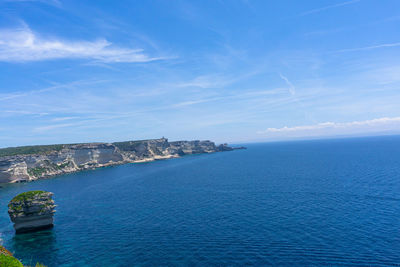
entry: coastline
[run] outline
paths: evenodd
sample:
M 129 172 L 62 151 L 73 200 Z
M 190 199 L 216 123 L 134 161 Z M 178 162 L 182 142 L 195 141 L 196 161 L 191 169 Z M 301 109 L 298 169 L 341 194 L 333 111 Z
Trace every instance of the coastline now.
M 50 179 L 65 175 L 83 172 L 85 171 L 89 171 L 96 170 L 104 168 L 131 164 L 149 163 L 152 162 L 162 160 L 175 159 L 184 157 L 185 155 L 183 156 L 169 156 L 153 158 L 149 158 L 133 161 L 125 162 L 121 162 L 109 164 L 105 164 L 94 167 L 89 167 L 84 169 L 80 169 L 68 172 L 67 172 L 51 175 L 42 176 L 42 177 L 28 181 L 19 181 L 11 183 L 0 183 L 0 187 L 8 184 L 25 183 L 38 180 L 45 179 Z M 213 153 L 215 152 L 210 152 Z M 205 154 L 207 153 L 202 153 Z
M 181 157 L 185 155 L 231 151 L 235 149 L 241 149 L 244 147 L 236 148 L 229 147 L 226 143 L 216 146 L 214 142 L 208 141 L 178 141 L 170 142 L 165 138 L 157 139 L 111 143 L 91 143 L 67 145 L 61 145 L 29 147 L 26 148 L 22 147 L 15 148 L 16 151 L 26 150 L 35 151 L 47 149 L 43 152 L 39 153 L 7 155 L 0 157 L 0 185 L 11 183 L 21 183 L 28 182 L 40 179 L 48 179 L 56 176 L 88 170 L 131 163 L 143 163 Z M 12 151 L 12 147 L 7 149 Z

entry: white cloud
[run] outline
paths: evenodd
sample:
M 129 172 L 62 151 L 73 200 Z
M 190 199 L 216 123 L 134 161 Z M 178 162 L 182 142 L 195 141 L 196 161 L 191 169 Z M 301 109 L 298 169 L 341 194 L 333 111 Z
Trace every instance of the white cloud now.
M 28 115 L 43 116 L 47 115 L 50 113 L 42 112 L 36 112 L 21 110 L 6 110 L 2 112 L 4 113 L 14 115 Z
M 60 124 L 50 125 L 39 127 L 33 129 L 33 132 L 44 132 L 60 128 L 63 128 L 76 126 L 76 123 L 69 123 L 67 124 Z M 79 124 L 81 124 L 80 122 Z
M 353 1 L 348 1 L 340 3 L 327 6 L 315 9 L 310 10 L 302 13 L 300 16 L 304 16 L 309 15 L 314 13 L 318 13 L 322 11 L 324 11 L 330 9 L 339 7 L 356 3 L 360 1 L 361 0 L 351 0 Z
M 177 87 L 197 87 L 206 89 L 211 88 L 222 88 L 231 85 L 249 78 L 260 73 L 257 69 L 256 71 L 251 71 L 243 72 L 238 75 L 227 75 L 223 73 L 217 73 L 205 75 L 198 76 L 193 79 L 186 81 L 181 82 L 171 85 Z
M 39 61 L 57 59 L 88 59 L 107 63 L 124 62 L 147 62 L 162 59 L 148 56 L 142 49 L 134 49 L 115 47 L 111 43 L 104 39 L 100 39 L 95 41 L 67 41 L 56 39 L 43 38 L 34 33 L 27 27 L 15 29 L 0 30 L 0 61 L 13 62 Z
M 220 88 L 233 83 L 237 81 L 238 77 L 234 78 L 228 77 L 226 77 L 222 75 L 205 75 L 203 76 L 199 76 L 189 81 L 176 84 L 175 86 L 180 87 L 197 87 L 206 89 L 207 88 Z
M 56 122 L 60 121 L 65 121 L 70 120 L 79 119 L 79 117 L 56 117 L 58 118 L 54 118 L 51 120 Z
M 258 133 L 270 136 L 293 137 L 298 137 L 338 135 L 344 135 L 385 132 L 388 131 L 400 131 L 400 117 L 385 117 L 375 119 L 362 121 L 342 122 L 328 122 L 320 123 L 312 125 L 307 125 L 290 127 L 286 126 L 281 128 L 269 128 Z
M 51 5 L 58 7 L 61 7 L 61 2 L 58 0 L 7 0 L 4 2 L 38 2 L 46 4 Z
M 216 101 L 223 99 L 226 99 L 230 97 L 212 97 L 210 98 L 206 98 L 194 100 L 185 101 L 177 103 L 178 104 L 174 104 L 170 107 L 181 107 L 194 105 L 204 103 Z
M 396 47 L 400 46 L 400 42 L 396 43 L 389 43 L 372 46 L 363 47 L 347 49 L 343 49 L 334 51 L 331 53 L 339 53 L 352 52 L 359 51 L 370 50 L 382 48 L 395 47 Z
M 287 77 L 281 74 L 280 75 L 281 79 L 285 81 L 285 82 L 289 87 L 289 91 L 291 95 L 295 95 L 295 88 L 293 84 L 289 81 Z
M 34 90 L 23 92 L 22 91 L 3 94 L 0 94 L 0 102 L 5 101 L 3 102 L 8 102 L 14 99 L 22 98 L 27 97 L 31 97 L 36 94 L 46 93 L 52 91 L 59 89 L 66 89 L 76 87 L 93 84 L 97 84 L 105 82 L 107 82 L 107 80 L 101 80 L 97 79 L 99 80 L 90 80 L 86 81 L 80 80 L 82 81 L 76 81 L 64 84 L 59 84 L 49 87 L 41 89 Z

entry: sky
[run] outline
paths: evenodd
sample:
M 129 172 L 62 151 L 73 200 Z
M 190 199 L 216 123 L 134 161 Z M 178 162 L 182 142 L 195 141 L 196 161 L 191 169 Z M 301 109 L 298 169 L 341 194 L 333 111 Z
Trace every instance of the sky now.
M 168 0 L 131 1 L 33 0 L 0 0 L 0 147 L 41 144 L 95 142 L 108 142 L 166 137 L 172 140 L 208 139 L 213 141 L 235 143 L 331 137 L 400 134 L 400 0 L 282 0 L 278 1 L 256 0 Z

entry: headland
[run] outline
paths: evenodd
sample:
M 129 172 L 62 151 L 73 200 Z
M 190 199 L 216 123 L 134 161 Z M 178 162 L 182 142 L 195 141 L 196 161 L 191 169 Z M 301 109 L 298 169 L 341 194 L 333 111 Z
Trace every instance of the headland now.
M 216 146 L 214 142 L 208 141 L 178 141 L 170 142 L 165 138 L 156 139 L 132 141 L 109 143 L 94 143 L 68 144 L 37 146 L 29 146 L 0 149 L 0 184 L 5 183 L 10 183 L 27 182 L 43 178 L 48 178 L 64 174 L 103 167 L 130 163 L 147 162 L 157 160 L 181 157 L 185 155 L 226 151 L 230 151 L 236 149 L 224 144 Z

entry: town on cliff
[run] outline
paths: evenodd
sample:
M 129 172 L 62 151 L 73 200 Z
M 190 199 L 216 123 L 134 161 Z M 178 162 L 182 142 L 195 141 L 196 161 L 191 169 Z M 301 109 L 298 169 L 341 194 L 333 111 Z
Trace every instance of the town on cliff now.
M 108 143 L 90 143 L 76 144 L 54 145 L 21 147 L 0 149 L 0 184 L 5 183 L 11 183 L 26 182 L 42 178 L 48 178 L 53 176 L 85 170 L 128 163 L 144 162 L 179 157 L 185 155 L 226 151 L 245 148 L 243 147 L 232 148 L 226 144 L 217 145 L 213 142 L 209 141 L 179 141 L 169 142 L 165 137 L 157 139 Z

